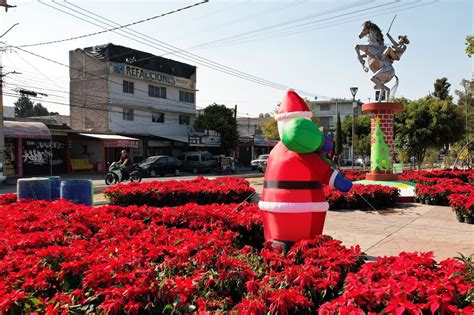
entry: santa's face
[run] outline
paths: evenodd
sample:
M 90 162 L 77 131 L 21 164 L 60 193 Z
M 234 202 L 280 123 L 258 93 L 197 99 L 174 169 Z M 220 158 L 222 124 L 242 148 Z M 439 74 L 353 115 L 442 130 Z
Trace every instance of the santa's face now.
M 292 117 L 290 118 L 285 118 L 277 121 L 278 129 L 278 131 L 280 139 L 282 139 L 282 135 L 283 129 L 286 124 L 287 123 L 292 120 L 299 117 Z M 300 117 L 308 120 L 312 120 L 310 118 L 306 117 Z

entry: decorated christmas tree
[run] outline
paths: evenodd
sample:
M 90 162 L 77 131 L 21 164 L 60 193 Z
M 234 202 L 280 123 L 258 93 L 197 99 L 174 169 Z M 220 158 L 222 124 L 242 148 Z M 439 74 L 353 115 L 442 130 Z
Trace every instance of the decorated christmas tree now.
M 372 172 L 376 171 L 385 170 L 391 170 L 392 168 L 390 156 L 390 149 L 384 140 L 384 134 L 380 126 L 380 118 L 376 116 L 375 122 L 376 122 L 374 131 L 373 131 L 371 139 L 371 168 Z

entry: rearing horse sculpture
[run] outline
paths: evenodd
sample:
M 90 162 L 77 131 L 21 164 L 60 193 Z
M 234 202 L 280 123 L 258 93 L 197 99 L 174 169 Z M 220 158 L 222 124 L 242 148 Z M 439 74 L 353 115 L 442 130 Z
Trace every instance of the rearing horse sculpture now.
M 399 81 L 392 64 L 394 60 L 399 60 L 409 42 L 406 36 L 399 36 L 400 41 L 396 42 L 387 32 L 387 35 L 393 44 L 393 47 L 387 47 L 384 42 L 384 37 L 379 27 L 375 24 L 367 20 L 363 25 L 363 28 L 358 38 L 368 37 L 369 45 L 356 45 L 355 49 L 358 55 L 358 59 L 362 65 L 365 72 L 371 71 L 375 74 L 370 80 L 375 83 L 374 89 L 381 91 L 377 100 L 379 102 L 381 101 L 385 91 L 388 99 L 391 91 L 385 84 L 391 80 L 394 76 L 397 79 L 393 89 L 392 98 L 394 95 Z M 365 59 L 366 57 L 368 67 L 365 66 Z

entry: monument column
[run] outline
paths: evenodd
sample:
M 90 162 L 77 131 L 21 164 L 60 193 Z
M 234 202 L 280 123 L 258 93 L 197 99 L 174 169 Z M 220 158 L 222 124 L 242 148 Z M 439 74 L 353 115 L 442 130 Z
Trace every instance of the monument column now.
M 376 121 L 378 121 L 384 135 L 384 141 L 390 149 L 390 157 L 393 157 L 394 151 L 394 130 L 393 126 L 394 114 L 403 110 L 403 104 L 387 102 L 375 102 L 373 103 L 367 103 L 362 105 L 362 111 L 365 113 L 370 113 L 371 117 L 371 139 L 374 137 L 373 133 L 375 129 Z M 394 181 L 398 179 L 397 175 L 393 173 L 393 167 L 381 170 L 373 170 L 371 167 L 371 172 L 366 174 L 366 180 L 385 181 Z

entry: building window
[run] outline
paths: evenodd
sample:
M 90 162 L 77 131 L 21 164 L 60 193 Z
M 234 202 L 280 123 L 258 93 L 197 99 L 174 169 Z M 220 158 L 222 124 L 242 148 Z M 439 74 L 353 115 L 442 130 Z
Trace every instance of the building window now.
M 329 130 L 331 129 L 332 121 L 332 117 L 319 117 L 320 128 L 321 127 L 323 127 L 324 130 Z
M 130 81 L 123 80 L 123 92 L 125 93 L 134 94 L 134 82 L 130 82 Z
M 320 110 L 323 111 L 329 111 L 331 107 L 330 104 L 321 104 L 320 106 Z
M 164 123 L 164 113 L 160 112 L 155 112 L 153 113 L 152 114 L 152 122 L 159 123 Z
M 165 87 L 161 87 L 150 85 L 148 85 L 148 94 L 150 97 L 165 98 L 166 98 L 166 89 Z
M 194 93 L 188 92 L 180 91 L 179 96 L 179 100 L 183 102 L 192 103 L 196 102 L 195 101 Z
M 134 110 L 132 109 L 124 108 L 123 111 L 123 120 L 133 121 L 134 119 Z
M 179 124 L 182 125 L 190 125 L 190 116 L 184 115 L 179 115 Z

